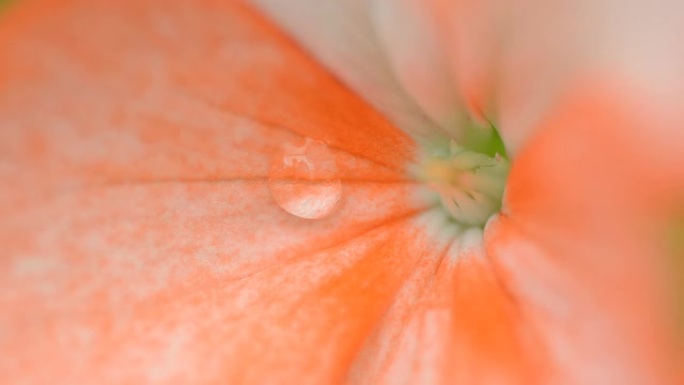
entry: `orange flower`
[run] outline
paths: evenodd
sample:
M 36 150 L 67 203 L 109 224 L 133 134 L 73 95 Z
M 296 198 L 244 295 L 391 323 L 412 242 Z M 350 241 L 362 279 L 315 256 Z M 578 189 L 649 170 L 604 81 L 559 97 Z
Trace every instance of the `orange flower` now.
M 0 326 L 0 384 L 289 384 L 663 384 L 681 381 L 681 323 L 675 315 L 681 309 L 684 177 L 682 90 L 681 4 L 667 0 L 655 5 L 641 1 L 417 1 L 168 1 L 25 0 L 0 14 Z

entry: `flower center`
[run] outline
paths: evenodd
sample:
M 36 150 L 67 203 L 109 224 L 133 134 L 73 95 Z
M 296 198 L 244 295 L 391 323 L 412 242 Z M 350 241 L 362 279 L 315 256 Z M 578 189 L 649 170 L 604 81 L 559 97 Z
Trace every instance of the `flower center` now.
M 487 220 L 500 209 L 506 180 L 509 169 L 509 163 L 500 137 L 493 126 L 485 127 L 470 125 L 463 139 L 459 141 L 443 138 L 428 145 L 417 169 L 417 175 L 439 199 L 442 206 L 458 224 L 476 227 L 483 227 Z

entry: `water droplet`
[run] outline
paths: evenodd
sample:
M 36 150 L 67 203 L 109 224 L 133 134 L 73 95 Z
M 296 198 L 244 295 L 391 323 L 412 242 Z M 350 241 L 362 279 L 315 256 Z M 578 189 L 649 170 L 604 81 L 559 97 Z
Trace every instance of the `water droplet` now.
M 307 138 L 298 142 L 284 144 L 279 152 L 274 155 L 270 163 L 268 186 L 272 197 L 283 210 L 298 217 L 309 219 L 323 218 L 332 214 L 340 204 L 342 196 L 342 187 L 337 167 L 335 155 L 324 142 Z

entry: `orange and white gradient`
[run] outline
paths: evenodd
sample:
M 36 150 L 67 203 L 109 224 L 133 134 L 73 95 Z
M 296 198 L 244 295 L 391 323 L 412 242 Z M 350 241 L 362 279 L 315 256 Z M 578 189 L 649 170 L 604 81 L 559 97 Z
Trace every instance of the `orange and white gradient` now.
M 0 11 L 0 385 L 176 384 L 447 385 L 511 384 L 676 385 L 684 381 L 684 36 L 684 6 L 678 0 L 334 0 L 15 0 Z M 435 144 L 467 143 L 476 131 L 491 123 L 501 135 L 510 169 L 499 208 L 484 223 L 464 223 L 450 212 L 416 171 Z

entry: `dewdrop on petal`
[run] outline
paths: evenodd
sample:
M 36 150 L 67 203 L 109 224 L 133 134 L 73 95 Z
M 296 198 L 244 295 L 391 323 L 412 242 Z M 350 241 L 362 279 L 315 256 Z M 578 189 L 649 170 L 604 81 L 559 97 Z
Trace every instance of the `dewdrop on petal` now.
M 283 144 L 280 150 L 273 155 L 269 170 L 268 186 L 271 195 L 276 203 L 285 211 L 295 216 L 306 219 L 319 219 L 332 215 L 339 206 L 342 198 L 342 186 L 339 178 L 335 155 L 325 143 L 310 138 L 306 138 L 301 141 Z

